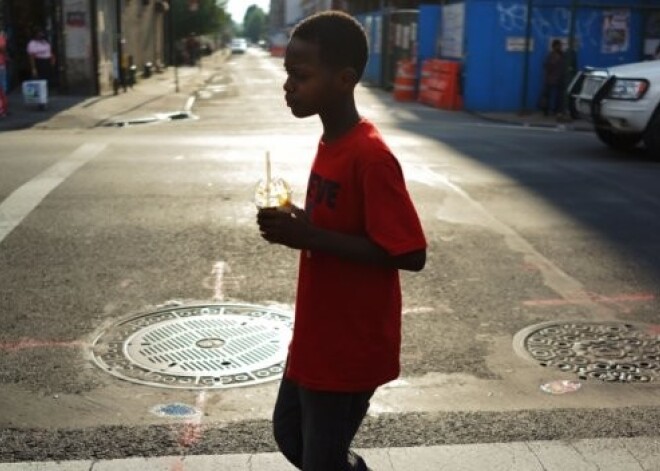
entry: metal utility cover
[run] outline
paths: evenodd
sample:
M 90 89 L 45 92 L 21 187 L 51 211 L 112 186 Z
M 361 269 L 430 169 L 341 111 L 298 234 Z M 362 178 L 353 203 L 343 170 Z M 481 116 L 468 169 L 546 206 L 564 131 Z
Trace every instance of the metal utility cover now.
M 190 389 L 206 389 L 225 388 L 249 385 L 275 380 L 281 377 L 291 335 L 292 318 L 290 314 L 264 306 L 240 304 L 213 304 L 170 308 L 124 319 L 105 330 L 97 337 L 92 347 L 92 355 L 95 363 L 110 374 L 132 382 L 160 387 Z
M 554 367 L 568 373 L 574 373 L 582 380 L 594 379 L 608 382 L 631 383 L 644 383 L 657 382 L 660 378 L 660 338 L 658 326 L 633 323 L 613 322 L 557 321 L 533 325 L 519 332 L 514 338 L 514 348 L 520 355 L 546 367 Z

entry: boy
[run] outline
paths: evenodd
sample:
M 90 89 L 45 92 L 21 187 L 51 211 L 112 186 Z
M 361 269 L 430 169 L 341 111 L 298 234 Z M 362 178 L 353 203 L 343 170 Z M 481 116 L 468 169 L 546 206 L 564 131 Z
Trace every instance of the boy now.
M 367 39 L 359 23 L 346 14 L 331 11 L 315 15 L 301 22 L 294 31 L 287 47 L 284 64 L 288 77 L 284 85 L 285 97 L 293 115 L 300 118 L 318 114 L 323 124 L 323 132 L 308 184 L 305 210 L 294 208 L 260 210 L 257 218 L 262 237 L 268 241 L 301 250 L 294 330 L 285 373 L 280 388 L 273 416 L 274 437 L 281 451 L 290 462 L 303 471 L 343 471 L 368 469 L 362 458 L 349 451 L 350 445 L 365 415 L 375 388 L 398 377 L 401 329 L 401 297 L 398 269 L 418 271 L 425 267 L 426 243 L 418 217 L 406 189 L 400 166 L 373 125 L 358 115 L 353 94 L 367 61 Z

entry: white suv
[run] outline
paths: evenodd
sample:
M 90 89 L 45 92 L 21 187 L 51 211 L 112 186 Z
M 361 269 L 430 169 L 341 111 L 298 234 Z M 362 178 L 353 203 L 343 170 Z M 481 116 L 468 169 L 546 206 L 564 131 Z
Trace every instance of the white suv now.
M 629 149 L 635 147 L 642 140 L 650 155 L 660 159 L 660 60 L 656 60 L 610 67 L 606 69 L 587 69 L 577 74 L 568 89 L 570 107 L 573 114 L 590 120 L 594 123 L 596 133 L 601 140 L 612 148 L 621 149 Z

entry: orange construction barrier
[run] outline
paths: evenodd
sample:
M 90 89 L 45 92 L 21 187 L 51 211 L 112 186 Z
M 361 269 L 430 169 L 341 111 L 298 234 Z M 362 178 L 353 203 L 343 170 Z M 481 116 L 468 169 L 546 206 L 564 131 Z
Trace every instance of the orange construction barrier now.
M 270 47 L 270 52 L 271 56 L 276 57 L 285 57 L 286 47 L 285 45 L 274 45 Z
M 395 100 L 400 101 L 414 101 L 416 94 L 416 67 L 415 62 L 408 60 L 399 60 L 397 64 L 393 95 Z
M 459 90 L 460 64 L 461 63 L 436 59 L 431 59 L 424 62 L 422 66 L 422 74 L 420 86 L 419 102 L 439 108 L 450 110 L 460 110 L 462 107 L 462 100 Z

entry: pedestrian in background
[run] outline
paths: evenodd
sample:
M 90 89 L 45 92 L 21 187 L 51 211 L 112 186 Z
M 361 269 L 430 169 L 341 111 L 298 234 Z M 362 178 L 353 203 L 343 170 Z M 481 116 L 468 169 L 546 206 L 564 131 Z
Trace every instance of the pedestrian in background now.
M 550 114 L 557 115 L 561 115 L 563 111 L 566 67 L 566 58 L 560 40 L 556 39 L 551 42 L 551 50 L 547 55 L 543 64 L 543 88 L 539 105 L 545 116 Z
M 6 116 L 8 112 L 8 104 L 7 95 L 8 91 L 7 76 L 7 69 L 8 57 L 6 37 L 4 32 L 0 32 L 0 119 Z
M 366 34 L 358 22 L 343 12 L 327 11 L 305 19 L 295 27 L 285 53 L 285 99 L 294 116 L 300 118 L 318 115 L 324 127 L 308 183 L 305 210 L 294 207 L 260 209 L 257 219 L 262 236 L 266 241 L 301 250 L 293 336 L 273 415 L 273 433 L 279 449 L 292 464 L 303 471 L 368 471 L 365 461 L 350 450 L 350 445 L 364 418 L 376 388 L 398 377 L 400 370 L 401 318 L 401 293 L 398 270 L 420 271 L 426 262 L 426 240 L 416 211 L 408 193 L 400 165 L 373 124 L 359 115 L 354 101 L 354 89 L 363 74 L 368 55 Z
M 51 45 L 46 38 L 42 29 L 37 29 L 34 36 L 28 43 L 27 49 L 31 70 L 31 74 L 34 79 L 51 81 L 52 77 L 52 71 L 56 62 L 56 58 L 52 50 Z

